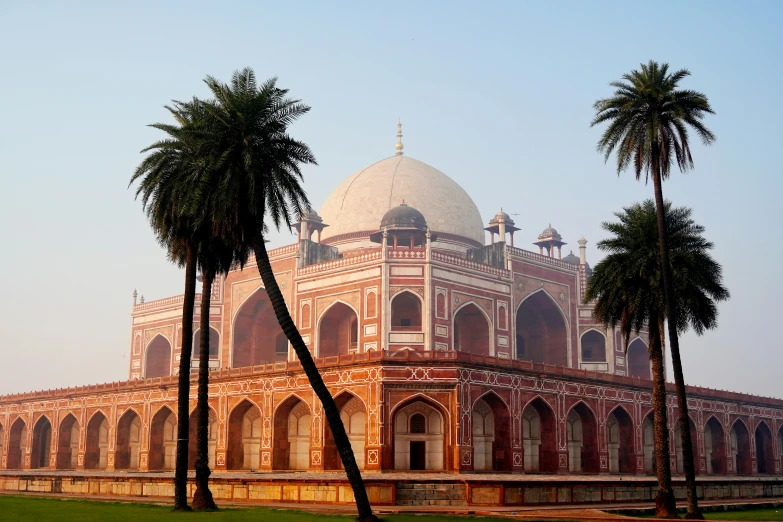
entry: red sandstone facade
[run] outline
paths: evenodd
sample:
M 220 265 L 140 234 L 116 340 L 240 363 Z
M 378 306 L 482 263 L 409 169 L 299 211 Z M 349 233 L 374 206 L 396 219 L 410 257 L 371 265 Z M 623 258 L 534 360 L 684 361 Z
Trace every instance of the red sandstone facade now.
M 275 274 L 291 313 L 338 404 L 360 466 L 367 470 L 506 471 L 520 473 L 653 473 L 650 373 L 644 332 L 625 350 L 616 331 L 606 331 L 592 319 L 592 306 L 582 304 L 590 269 L 584 260 L 585 240 L 580 240 L 581 256 L 553 257 L 564 242 L 551 226 L 539 236 L 540 254 L 506 245 L 506 234 L 518 230 L 502 211 L 490 221 L 491 245 L 484 247 L 476 239 L 427 226 L 423 215 L 411 207 L 390 209 L 378 228 L 320 237 L 327 224 L 313 213 L 298 223 L 299 242 L 269 252 Z M 182 296 L 138 304 L 134 295 L 128 382 L 0 397 L 0 469 L 156 470 L 173 468 L 176 433 L 176 379 L 181 341 Z M 253 260 L 242 270 L 234 270 L 214 285 L 211 301 L 210 461 L 214 470 L 339 470 L 339 459 L 320 406 L 275 319 Z M 783 445 L 783 401 L 693 387 L 689 398 L 699 474 L 780 474 Z M 669 402 L 672 469 L 682 471 L 675 402 Z

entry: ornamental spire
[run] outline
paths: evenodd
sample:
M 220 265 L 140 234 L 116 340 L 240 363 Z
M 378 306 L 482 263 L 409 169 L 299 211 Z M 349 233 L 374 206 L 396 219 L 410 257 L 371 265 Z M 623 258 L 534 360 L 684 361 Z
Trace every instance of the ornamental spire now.
M 398 117 L 398 123 L 397 125 L 398 129 L 397 136 L 396 151 L 397 151 L 395 155 L 400 156 L 404 154 L 403 150 L 404 146 L 402 140 L 401 120 Z

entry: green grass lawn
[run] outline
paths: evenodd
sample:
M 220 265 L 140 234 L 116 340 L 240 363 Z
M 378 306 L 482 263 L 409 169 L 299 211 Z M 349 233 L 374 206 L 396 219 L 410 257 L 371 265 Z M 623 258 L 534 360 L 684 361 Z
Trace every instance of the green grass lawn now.
M 265 508 L 228 508 L 212 513 L 175 513 L 168 507 L 134 503 L 123 503 L 68 499 L 0 495 L 0 522 L 47 522 L 51 521 L 78 522 L 108 521 L 113 522 L 155 522 L 159 521 L 174 522 L 178 521 L 245 522 L 271 521 L 276 522 L 353 522 L 354 518 L 350 516 L 317 514 L 300 511 Z M 382 519 L 386 522 L 451 522 L 456 518 L 452 515 L 385 515 Z M 477 517 L 461 516 L 460 520 L 487 522 L 508 522 L 507 518 Z
M 720 520 L 777 521 L 783 521 L 783 508 L 770 508 L 768 509 L 754 509 L 731 511 L 716 511 L 704 513 L 705 518 L 709 520 Z

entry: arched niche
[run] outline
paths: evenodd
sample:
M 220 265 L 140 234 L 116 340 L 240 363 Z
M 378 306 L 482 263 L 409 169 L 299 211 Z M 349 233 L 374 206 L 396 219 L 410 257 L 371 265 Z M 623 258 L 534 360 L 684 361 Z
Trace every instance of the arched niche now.
M 33 431 L 32 451 L 30 468 L 34 469 L 45 468 L 49 467 L 49 461 L 51 444 L 52 428 L 50 421 L 46 416 L 41 416 L 35 424 Z
M 219 358 L 220 340 L 220 336 L 216 329 L 210 326 L 209 329 L 209 358 L 213 360 Z M 197 366 L 200 356 L 201 338 L 201 329 L 198 329 L 194 334 L 194 338 L 192 350 L 192 360 L 195 361 Z
M 169 470 L 174 469 L 176 454 L 177 428 L 176 416 L 169 408 L 164 406 L 153 416 L 150 428 L 149 461 L 149 470 Z
M 107 419 L 103 413 L 98 410 L 90 419 L 87 424 L 86 443 L 84 463 L 85 469 L 92 470 L 106 470 L 109 441 L 109 424 Z
M 597 423 L 593 413 L 584 403 L 580 402 L 571 408 L 567 416 L 566 422 L 569 471 L 573 473 L 597 473 L 599 469 L 597 434 Z
M 633 423 L 631 417 L 625 409 L 621 407 L 617 407 L 607 416 L 606 426 L 608 438 L 608 464 L 610 473 L 631 473 L 635 472 L 635 464 L 633 444 Z
M 209 407 L 208 418 L 208 465 L 210 469 L 214 469 L 216 460 L 217 430 L 217 416 L 211 406 Z M 189 421 L 188 458 L 188 469 L 194 469 L 198 454 L 197 435 L 198 414 L 195 410 L 190 414 Z
M 526 473 L 543 472 L 557 472 L 558 466 L 556 420 L 553 410 L 543 399 L 537 397 L 524 408 L 522 419 L 523 434 L 524 468 Z
M 422 330 L 422 301 L 418 296 L 409 291 L 401 291 L 393 297 L 390 305 L 391 311 L 391 331 L 411 331 L 418 332 Z
M 115 458 L 115 469 L 120 470 L 137 470 L 139 467 L 139 460 L 141 444 L 141 417 L 132 409 L 128 409 L 121 417 L 118 423 L 117 430 L 117 436 Z
M 23 456 L 27 447 L 27 428 L 26 424 L 21 417 L 15 420 L 9 431 L 9 437 L 7 461 L 6 469 L 21 469 L 23 464 Z
M 279 339 L 286 336 L 280 327 L 269 297 L 263 288 L 259 288 L 240 307 L 234 319 L 233 330 L 231 367 L 238 367 L 251 366 L 276 362 L 285 362 L 288 357 L 287 349 L 281 350 Z
M 725 433 L 722 424 L 713 416 L 705 423 L 704 436 L 705 457 L 708 474 L 722 475 L 727 473 L 725 441 Z
M 396 410 L 393 417 L 394 470 L 445 470 L 445 434 L 446 426 L 445 417 L 439 409 L 424 400 L 416 399 Z
M 551 297 L 543 291 L 539 291 L 527 297 L 519 306 L 516 315 L 516 355 L 517 359 L 562 366 L 570 366 L 568 360 L 568 328 L 561 309 Z
M 644 469 L 646 474 L 656 474 L 657 467 L 655 451 L 655 441 L 654 418 L 653 412 L 650 412 L 644 419 L 642 429 L 642 437 L 644 460 Z
M 276 410 L 274 415 L 273 444 L 273 468 L 277 470 L 307 470 L 310 466 L 310 449 L 312 416 L 309 406 L 297 396 L 291 396 L 282 403 Z
M 342 355 L 358 351 L 358 317 L 355 311 L 345 303 L 337 301 L 330 306 L 320 318 L 318 329 L 318 357 L 325 357 Z
M 456 311 L 454 318 L 454 347 L 456 351 L 480 355 L 494 355 L 491 343 L 491 329 L 489 320 L 483 311 L 476 304 L 471 302 L 463 306 Z
M 770 474 L 774 473 L 775 467 L 775 462 L 773 448 L 772 432 L 766 423 L 761 421 L 756 428 L 755 433 L 755 444 L 756 452 L 757 472 L 760 474 Z
M 510 471 L 512 462 L 511 447 L 511 430 L 510 413 L 505 403 L 495 393 L 487 393 L 474 403 L 472 411 L 472 422 L 473 450 L 474 454 L 473 465 L 475 471 Z
M 735 461 L 735 474 L 749 475 L 752 471 L 750 444 L 750 439 L 748 429 L 742 421 L 738 419 L 734 423 L 730 431 L 730 449 Z
M 364 470 L 365 460 L 366 430 L 367 416 L 365 405 L 359 398 L 347 391 L 338 395 L 335 399 L 340 415 L 351 445 L 358 467 Z M 324 469 L 331 470 L 344 469 L 328 422 L 324 419 Z
M 636 338 L 628 346 L 626 357 L 627 361 L 628 375 L 632 377 L 636 377 L 644 379 L 651 379 L 651 372 L 650 359 L 648 350 L 648 346 L 641 338 Z
M 676 473 L 684 473 L 684 466 L 682 446 L 682 441 L 679 418 L 679 415 L 675 420 L 674 434 L 675 440 L 676 466 Z M 697 430 L 694 422 L 689 416 L 688 418 L 692 447 L 692 451 L 695 461 L 698 454 L 697 447 Z M 697 475 L 700 471 L 697 462 L 694 462 L 694 470 Z
M 151 378 L 169 376 L 171 372 L 171 362 L 172 348 L 170 343 L 163 335 L 156 335 L 147 346 L 145 360 L 145 378 Z
M 581 336 L 581 362 L 592 363 L 606 362 L 606 337 L 601 333 L 596 330 L 589 330 Z
M 234 408 L 229 417 L 227 452 L 227 470 L 257 470 L 260 465 L 260 451 L 262 424 L 261 410 L 246 398 Z
M 75 416 L 69 413 L 65 417 L 60 424 L 58 439 L 58 448 L 56 464 L 56 469 L 74 469 L 77 467 L 79 446 L 80 430 L 79 424 Z

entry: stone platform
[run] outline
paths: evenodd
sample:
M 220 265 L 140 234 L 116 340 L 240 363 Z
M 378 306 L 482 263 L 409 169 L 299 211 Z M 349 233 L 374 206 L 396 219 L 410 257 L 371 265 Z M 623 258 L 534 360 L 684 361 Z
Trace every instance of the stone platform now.
M 363 477 L 371 502 L 379 506 L 488 506 L 607 505 L 651 502 L 655 496 L 657 482 L 653 476 L 621 475 L 464 474 L 394 472 L 390 473 L 365 473 Z M 0 493 L 34 493 L 125 498 L 165 499 L 173 497 L 173 472 L 98 472 L 39 470 L 2 470 L 0 474 Z M 217 472 L 211 476 L 211 488 L 216 500 L 227 502 L 300 503 L 319 504 L 353 504 L 353 494 L 344 474 L 337 472 Z M 783 477 L 754 475 L 745 477 L 697 477 L 697 492 L 700 499 L 731 502 L 783 498 Z M 673 477 L 677 499 L 685 499 L 684 478 Z M 188 491 L 192 496 L 192 483 Z

